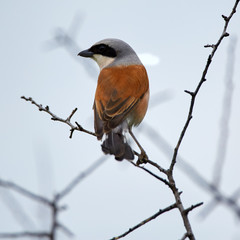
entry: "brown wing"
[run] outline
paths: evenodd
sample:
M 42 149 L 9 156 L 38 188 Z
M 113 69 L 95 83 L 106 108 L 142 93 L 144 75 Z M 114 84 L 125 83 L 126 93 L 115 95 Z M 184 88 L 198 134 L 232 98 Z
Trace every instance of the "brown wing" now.
M 148 79 L 146 71 L 143 65 L 132 65 L 130 66 L 126 66 L 107 68 L 103 69 L 100 73 L 98 81 L 98 85 L 96 90 L 94 107 L 95 117 L 95 132 L 101 135 L 105 132 L 108 132 L 123 122 L 129 114 L 131 110 L 135 108 L 135 107 L 144 95 L 144 94 L 148 92 L 149 85 L 148 84 Z

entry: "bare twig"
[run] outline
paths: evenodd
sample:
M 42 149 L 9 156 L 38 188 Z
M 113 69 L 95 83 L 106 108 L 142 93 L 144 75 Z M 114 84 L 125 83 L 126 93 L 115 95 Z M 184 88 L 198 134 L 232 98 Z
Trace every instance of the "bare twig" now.
M 135 230 L 147 223 L 156 218 L 162 214 L 171 210 L 177 207 L 176 203 L 174 204 L 173 204 L 163 209 L 161 209 L 156 213 L 150 217 L 144 220 L 124 233 L 116 237 L 109 239 L 112 240 L 116 240 L 124 237 Z
M 167 171 L 167 170 L 163 168 L 158 164 L 154 162 L 149 159 L 144 159 L 144 160 L 143 162 L 143 158 L 141 162 L 139 162 L 139 159 L 136 164 L 137 165 L 139 165 L 143 163 L 148 163 L 156 168 L 161 172 L 165 173 L 166 175 Z M 137 153 L 139 152 L 133 151 L 135 155 L 139 158 L 140 158 L 141 154 Z
M 218 191 L 212 192 L 213 196 L 213 198 L 205 207 L 200 213 L 201 217 L 205 217 L 214 209 L 218 206 L 218 203 L 224 204 L 227 207 L 240 219 L 240 207 L 238 203 L 238 201 L 240 193 L 240 188 L 236 188 L 238 189 L 234 191 L 232 195 L 228 196 L 226 196 Z
M 0 186 L 6 188 L 13 190 L 29 198 L 39 202 L 45 204 L 49 206 L 51 206 L 51 201 L 46 198 L 39 195 L 35 194 L 16 184 L 12 182 L 8 181 L 7 181 L 0 179 Z
M 233 79 L 234 65 L 236 44 L 236 40 L 235 38 L 230 41 L 230 42 L 227 61 L 226 71 L 224 84 L 225 82 L 224 93 L 222 111 L 220 122 L 219 139 L 218 143 L 217 154 L 214 167 L 213 178 L 213 185 L 219 186 L 220 184 L 221 177 L 223 166 L 226 156 L 227 150 L 227 146 L 229 134 L 229 123 L 231 115 L 232 100 L 233 96 L 234 86 Z
M 156 163 L 152 161 L 149 159 L 148 158 L 147 163 L 148 163 L 153 166 L 157 168 L 160 172 L 162 172 L 166 174 L 167 172 L 167 170 L 166 170 Z
M 74 235 L 66 226 L 60 223 L 57 223 L 57 227 L 63 231 L 68 237 L 73 237 Z
M 170 187 L 171 187 L 168 181 L 165 179 L 155 174 L 146 168 L 141 166 L 140 166 L 132 161 L 129 161 L 130 163 L 136 167 L 137 167 L 145 171 L 151 175 L 165 184 Z
M 176 205 L 180 212 L 183 220 L 184 225 L 187 231 L 187 235 L 189 238 L 190 239 L 195 239 L 192 230 L 188 217 L 188 213 L 193 210 L 193 209 L 202 205 L 203 204 L 202 202 L 192 206 L 186 209 L 184 209 L 180 196 L 181 194 L 181 192 L 179 192 L 176 186 L 176 184 L 171 171 L 164 172 L 167 176 L 168 177 L 168 181 L 156 175 L 147 169 L 136 164 L 132 162 L 131 162 L 133 165 L 144 170 L 159 180 L 163 182 L 167 185 L 169 186 L 169 187 L 172 191 L 175 197 L 176 203 Z
M 151 109 L 155 107 L 160 105 L 161 104 L 165 103 L 173 99 L 174 95 L 174 92 L 170 89 L 166 89 L 164 90 L 163 90 L 151 95 L 151 101 L 149 103 L 148 109 Z
M 177 167 L 179 167 L 186 175 L 188 177 L 197 185 L 215 197 L 219 199 L 223 199 L 221 202 L 231 209 L 233 212 L 237 209 L 236 214 L 240 211 L 240 206 L 237 205 L 237 201 L 235 205 L 227 205 L 224 203 L 230 202 L 232 198 L 233 199 L 237 200 L 240 196 L 240 189 L 239 187 L 231 197 L 225 196 L 225 194 L 219 189 L 211 183 L 206 180 L 198 171 L 180 156 L 178 156 L 178 163 Z M 148 124 L 144 123 L 142 127 L 142 130 L 143 128 L 145 134 L 149 134 L 150 138 L 149 138 L 152 142 L 154 145 L 155 143 L 158 148 L 159 146 L 161 150 L 167 157 L 168 158 L 171 154 L 171 150 L 172 148 L 170 144 L 161 136 L 159 132 L 157 132 L 151 127 Z
M 185 233 L 181 239 L 181 240 L 185 240 L 188 236 L 188 233 Z
M 73 235 L 68 229 L 67 227 L 61 224 L 57 221 L 59 212 L 65 209 L 65 207 L 58 206 L 58 201 L 64 197 L 86 177 L 88 176 L 95 170 L 103 163 L 104 163 L 107 158 L 108 157 L 104 156 L 97 161 L 93 164 L 85 171 L 80 174 L 65 187 L 59 194 L 55 195 L 54 199 L 51 201 L 45 198 L 35 194 L 27 190 L 12 182 L 6 181 L 0 179 L 0 186 L 5 187 L 3 188 L 11 189 L 29 198 L 39 202 L 47 205 L 51 210 L 51 226 L 49 232 L 44 233 L 40 232 L 28 232 L 28 231 L 16 233 L 0 233 L 0 238 L 9 238 L 32 237 L 36 237 L 38 238 L 43 237 L 47 237 L 51 240 L 56 240 L 56 232 L 58 228 L 62 229 L 65 233 L 69 235 Z
M 68 137 L 72 138 L 73 133 L 75 130 L 78 131 L 84 132 L 91 135 L 96 136 L 96 134 L 83 128 L 83 127 L 76 122 L 76 126 L 73 125 L 70 120 L 77 110 L 77 108 L 74 109 L 69 116 L 65 119 L 59 117 L 50 111 L 50 110 L 49 106 L 44 107 L 40 104 L 36 103 L 31 97 L 27 98 L 24 96 L 21 97 L 21 98 L 27 101 L 29 101 L 34 105 L 38 107 L 39 111 L 43 111 L 47 113 L 52 116 L 51 120 L 56 121 L 58 121 L 66 124 L 71 127 L 70 132 L 70 136 Z
M 58 226 L 57 220 L 59 209 L 57 205 L 56 196 L 52 203 L 51 213 L 52 217 L 50 218 L 52 218 L 52 222 L 51 224 L 49 238 L 51 240 L 55 240 L 56 238 L 57 225 Z
M 83 172 L 82 172 L 67 185 L 61 192 L 56 195 L 56 199 L 59 200 L 63 198 L 65 196 L 78 184 L 84 179 L 88 176 L 101 165 L 107 160 L 107 157 L 105 155 L 101 157 L 89 167 Z
M 8 209 L 12 214 L 14 216 L 14 220 L 23 228 L 21 229 L 28 229 L 35 230 L 36 228 L 35 224 L 31 217 L 29 216 L 29 212 L 27 212 L 27 210 L 23 208 L 22 204 L 20 203 L 12 192 L 7 189 L 3 190 L 0 189 L 0 198 L 4 203 Z
M 223 166 L 226 156 L 228 139 L 229 135 L 229 124 L 231 113 L 232 100 L 234 87 L 233 86 L 233 76 L 234 66 L 236 42 L 236 38 L 234 38 L 230 43 L 228 54 L 226 71 L 225 78 L 225 88 L 223 101 L 222 114 L 220 124 L 220 131 L 216 158 L 214 168 L 212 185 L 219 189 L 222 176 L 222 172 Z M 224 202 L 237 213 L 238 218 L 239 216 L 239 210 L 236 211 L 236 206 L 238 204 L 233 200 L 231 204 L 228 204 L 231 197 L 219 196 L 218 194 L 214 194 L 211 202 L 205 206 L 201 213 L 201 217 L 205 217 L 214 209 L 215 209 L 218 204 Z
M 193 109 L 195 102 L 196 97 L 202 85 L 206 80 L 206 76 L 210 65 L 214 56 L 216 51 L 221 43 L 223 39 L 230 35 L 226 32 L 230 21 L 235 12 L 236 12 L 237 6 L 240 0 L 236 0 L 236 1 L 232 10 L 228 17 L 224 17 L 225 22 L 223 30 L 221 35 L 216 44 L 211 45 L 207 45 L 208 47 L 210 46 L 212 47 L 212 51 L 208 57 L 206 65 L 203 71 L 201 79 L 194 92 L 187 91 L 185 92 L 190 93 L 191 97 L 191 101 L 188 114 L 187 119 L 183 128 L 176 146 L 174 150 L 174 154 L 173 155 L 171 164 L 169 168 L 170 171 L 172 171 L 176 162 L 178 151 L 190 122 L 192 118 Z
M 231 18 L 236 11 L 237 6 L 240 0 L 236 0 L 235 4 L 229 16 L 223 16 L 225 23 L 222 33 L 216 44 L 206 45 L 206 47 L 211 47 L 212 51 L 208 57 L 207 62 L 202 74 L 200 81 L 197 86 L 194 92 L 186 90 L 185 92 L 191 96 L 191 100 L 188 113 L 187 118 L 184 125 L 174 150 L 170 166 L 167 171 L 156 163 L 148 159 L 146 154 L 142 147 L 138 144 L 141 150 L 141 154 L 134 153 L 140 157 L 144 155 L 146 156 L 145 161 L 158 169 L 162 173 L 163 173 L 167 176 L 168 180 L 162 178 L 153 173 L 149 170 L 145 168 L 138 166 L 159 180 L 163 182 L 169 186 L 172 191 L 175 198 L 175 203 L 167 208 L 161 210 L 149 218 L 143 221 L 129 230 L 123 234 L 119 236 L 111 239 L 119 239 L 127 235 L 136 229 L 140 227 L 146 223 L 154 219 L 163 213 L 171 210 L 177 207 L 182 217 L 182 218 L 186 231 L 182 239 L 188 238 L 191 240 L 195 239 L 188 217 L 188 213 L 192 210 L 203 204 L 201 203 L 197 204 L 185 209 L 182 203 L 180 195 L 181 195 L 177 187 L 173 176 L 173 172 L 178 156 L 178 152 L 182 142 L 191 120 L 196 97 L 202 85 L 206 80 L 206 76 L 211 63 L 216 51 L 221 43 L 223 39 L 229 35 L 226 31 Z M 71 123 L 71 119 L 77 110 L 78 109 L 74 109 L 67 119 L 63 119 L 58 117 L 50 111 L 47 105 L 44 109 L 41 104 L 37 104 L 32 98 L 27 98 L 23 96 L 22 98 L 28 101 L 37 106 L 40 111 L 44 111 L 51 115 L 53 120 L 62 122 L 70 126 L 71 130 L 70 138 L 75 130 L 82 131 L 91 135 L 96 136 L 93 132 L 88 131 L 84 129 L 76 122 L 76 126 Z M 53 212 L 53 222 L 51 230 L 50 239 L 55 239 L 55 232 L 58 225 L 56 221 L 59 209 L 57 205 L 57 201 L 70 192 L 82 178 L 81 174 L 69 184 L 62 192 L 57 195 L 54 200 L 51 204 Z
M 49 238 L 49 233 L 45 232 L 36 232 L 24 231 L 24 232 L 8 233 L 0 233 L 0 238 L 20 238 L 24 237 L 31 238 L 42 238 L 46 237 Z
M 238 4 L 240 0 L 236 0 L 235 4 L 229 16 L 224 18 L 225 22 L 224 28 L 222 33 L 219 39 L 215 45 L 212 45 L 212 51 L 208 57 L 206 65 L 203 71 L 202 76 L 194 92 L 190 91 L 185 91 L 191 96 L 191 100 L 189 109 L 186 121 L 182 130 L 174 151 L 171 163 L 167 173 L 168 180 L 171 185 L 171 189 L 174 195 L 176 201 L 177 207 L 179 210 L 186 230 L 187 236 L 190 240 L 194 240 L 195 239 L 188 216 L 188 211 L 183 206 L 178 189 L 175 182 L 173 175 L 173 170 L 176 163 L 178 152 L 179 149 L 185 134 L 191 121 L 196 97 L 202 85 L 206 80 L 206 76 L 210 65 L 217 49 L 221 43 L 223 39 L 229 35 L 226 31 L 230 20 L 235 12 Z
M 75 113 L 77 110 L 77 108 L 75 108 L 66 120 L 68 122 L 70 122 L 72 117 Z
M 158 132 L 152 127 L 146 123 L 143 123 L 141 127 L 143 130 L 145 135 L 149 136 L 149 140 L 158 147 L 161 151 L 161 152 L 165 154 L 168 160 L 171 160 L 172 151 L 172 147 L 160 133 L 158 130 Z M 212 185 L 209 184 L 200 174 L 200 173 L 179 155 L 178 156 L 178 163 L 177 167 L 178 167 L 195 183 L 204 189 L 206 189 L 210 191 L 212 190 Z
M 97 69 L 97 68 L 94 64 L 89 61 L 85 61 L 81 58 L 76 58 L 76 53 L 82 51 L 80 50 L 84 50 L 78 44 L 75 39 L 76 34 L 77 30 L 79 31 L 80 24 L 84 19 L 84 17 L 80 14 L 76 14 L 73 19 L 72 23 L 69 28 L 69 29 L 66 30 L 60 27 L 56 28 L 55 31 L 53 38 L 47 42 L 46 41 L 45 48 L 47 50 L 51 50 L 56 48 L 57 47 L 61 47 L 65 49 L 73 58 L 76 61 L 80 62 L 84 67 L 87 71 L 86 72 L 92 80 L 96 81 Z
M 202 203 L 204 202 L 200 202 L 200 203 L 193 205 L 190 207 L 186 209 L 185 210 L 186 215 L 187 214 L 194 209 L 204 204 Z

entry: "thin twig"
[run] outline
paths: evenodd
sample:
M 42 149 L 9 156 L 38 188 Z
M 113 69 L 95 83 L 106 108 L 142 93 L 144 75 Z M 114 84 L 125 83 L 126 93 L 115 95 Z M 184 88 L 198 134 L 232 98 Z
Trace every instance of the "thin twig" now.
M 13 192 L 8 190 L 7 188 L 4 192 L 0 190 L 0 198 L 14 217 L 14 219 L 22 229 L 28 229 L 35 230 L 36 228 L 35 222 L 32 219 L 29 215 L 29 212 L 21 205 L 23 204 L 19 202 Z
M 72 116 L 76 113 L 77 109 L 77 108 L 74 109 L 69 116 L 65 119 L 59 117 L 50 111 L 50 110 L 49 106 L 44 107 L 40 104 L 39 104 L 31 98 L 32 97 L 27 98 L 24 96 L 21 97 L 21 98 L 27 101 L 29 101 L 34 105 L 38 107 L 39 111 L 43 111 L 47 113 L 52 116 L 51 120 L 56 121 L 58 121 L 67 124 L 69 127 L 70 125 L 70 136 L 68 137 L 72 138 L 73 133 L 75 130 L 78 131 L 84 132 L 88 134 L 92 135 L 96 137 L 96 134 L 83 128 L 83 127 L 76 122 L 76 126 L 72 124 L 70 120 L 71 120 Z
M 219 135 L 217 151 L 216 160 L 215 160 L 213 176 L 213 185 L 220 187 L 221 176 L 223 168 L 223 166 L 226 156 L 227 150 L 227 146 L 229 135 L 230 122 L 233 93 L 234 89 L 233 77 L 235 58 L 236 40 L 235 38 L 230 41 L 230 42 L 227 61 L 226 72 L 224 80 L 225 85 L 224 90 L 221 119 L 220 118 Z
M 225 161 L 227 150 L 227 146 L 229 134 L 229 123 L 231 115 L 231 110 L 233 94 L 234 86 L 233 80 L 234 62 L 235 58 L 236 38 L 233 38 L 230 42 L 228 53 L 227 64 L 225 76 L 224 80 L 225 84 L 222 112 L 220 122 L 220 126 L 217 153 L 214 166 L 213 178 L 212 183 L 216 188 L 220 188 L 220 184 L 222 176 L 223 165 Z M 218 203 L 228 202 L 224 196 L 220 196 L 215 194 L 211 202 L 205 206 L 201 213 L 201 217 L 205 217 L 214 209 L 215 209 Z M 231 207 L 236 204 L 227 204 Z M 239 211 L 236 211 L 237 214 L 239 218 Z
M 149 159 L 148 158 L 147 163 L 148 163 L 157 168 L 159 171 L 164 173 L 167 174 L 167 170 L 163 168 L 158 164 L 154 162 Z
M 189 125 L 192 118 L 192 115 L 196 97 L 202 85 L 206 80 L 206 76 L 214 55 L 218 47 L 224 38 L 228 36 L 230 34 L 226 33 L 227 27 L 231 18 L 236 11 L 237 4 L 238 4 L 240 0 L 237 0 L 232 11 L 229 16 L 230 17 L 225 18 L 225 23 L 224 27 L 223 32 L 220 37 L 216 44 L 211 48 L 213 48 L 211 53 L 208 57 L 207 62 L 202 74 L 200 81 L 197 86 L 194 92 L 186 90 L 185 92 L 191 95 L 191 100 L 189 109 L 186 121 L 182 130 L 179 138 L 175 148 L 174 149 L 173 157 L 172 158 L 171 163 L 168 170 L 167 171 L 168 182 L 170 183 L 172 192 L 173 192 L 176 202 L 178 208 L 182 217 L 183 222 L 186 230 L 186 234 L 184 238 L 188 237 L 191 240 L 195 240 L 195 237 L 192 230 L 190 222 L 188 218 L 188 212 L 190 211 L 191 207 L 188 209 L 184 209 L 181 199 L 180 194 L 176 185 L 173 175 L 173 170 L 176 163 L 178 152 L 179 149 L 181 144 Z
M 180 156 L 178 156 L 178 163 L 177 167 L 179 167 L 186 175 L 192 181 L 198 186 L 209 193 L 215 198 L 215 197 L 222 200 L 220 202 L 225 205 L 239 217 L 238 213 L 240 213 L 240 206 L 237 205 L 237 201 L 234 205 L 225 204 L 231 201 L 231 199 L 235 199 L 235 202 L 240 196 L 240 187 L 235 193 L 233 198 L 233 196 L 229 197 L 225 195 L 222 191 L 211 183 L 206 180 L 198 171 L 185 160 Z M 144 133 L 149 135 L 152 142 L 154 145 L 155 143 L 158 148 L 160 146 L 161 151 L 165 154 L 167 158 L 171 155 L 171 151 L 172 147 L 160 134 L 159 131 L 157 132 L 151 127 L 148 124 L 144 123 L 141 127 L 144 131 Z M 205 208 L 208 206 L 207 204 Z
M 156 213 L 150 217 L 144 220 L 124 233 L 116 237 L 111 238 L 110 240 L 116 240 L 124 237 L 135 230 L 147 223 L 156 218 L 162 214 L 171 210 L 177 207 L 176 203 L 174 204 L 173 204 L 163 209 L 161 209 Z
M 187 232 L 187 237 L 191 240 L 195 240 L 195 237 L 192 230 L 191 225 L 182 203 L 179 192 L 174 179 L 173 176 L 173 170 L 176 163 L 178 152 L 185 134 L 191 121 L 196 97 L 202 85 L 206 80 L 206 77 L 208 70 L 216 51 L 221 43 L 223 39 L 229 35 L 226 31 L 230 20 L 235 12 L 238 4 L 240 0 L 236 0 L 235 4 L 229 16 L 224 18 L 225 22 L 225 23 L 222 34 L 216 44 L 212 46 L 212 51 L 208 57 L 207 62 L 202 74 L 200 81 L 197 86 L 194 92 L 188 91 L 184 91 L 189 94 L 190 94 L 191 98 L 191 100 L 187 117 L 186 121 L 183 128 L 181 132 L 175 148 L 174 149 L 173 157 L 172 158 L 171 163 L 168 170 L 168 174 L 167 174 L 169 182 L 172 186 L 172 189 L 171 187 L 173 193 L 184 224 L 185 228 Z
M 179 240 L 184 240 L 188 237 L 188 233 L 185 233 L 181 239 Z
M 240 207 L 238 203 L 238 199 L 240 194 L 240 188 L 236 188 L 238 189 L 234 191 L 232 195 L 228 196 L 226 196 L 217 191 L 213 193 L 213 198 L 205 207 L 201 212 L 200 214 L 203 218 L 207 216 L 210 212 L 218 206 L 218 203 L 224 204 L 227 207 L 240 219 Z
M 200 203 L 193 205 L 186 209 L 185 210 L 186 215 L 187 214 L 194 209 L 204 204 L 202 203 L 204 202 L 200 202 Z
M 149 136 L 149 140 L 159 148 L 161 152 L 165 154 L 167 159 L 170 160 L 172 153 L 172 147 L 169 142 L 167 142 L 165 138 L 161 135 L 159 131 L 158 132 L 152 127 L 146 123 L 143 123 L 141 127 L 144 131 L 145 135 Z M 192 181 L 204 189 L 210 190 L 211 191 L 212 190 L 212 186 L 201 176 L 199 172 L 180 156 L 178 154 L 178 163 L 177 167 L 179 167 L 191 180 Z
M 154 177 L 170 187 L 171 187 L 171 186 L 167 180 L 155 174 L 146 168 L 141 166 L 140 166 L 132 161 L 129 161 L 130 163 L 136 167 L 137 167 L 145 171 Z
M 166 174 L 167 172 L 167 170 L 163 168 L 158 164 L 154 162 L 149 159 L 145 159 L 145 163 L 149 163 L 151 165 L 155 167 L 161 172 L 162 172 Z M 136 156 L 140 157 L 141 154 L 137 153 L 139 152 L 133 151 Z M 142 163 L 144 162 L 139 163 L 138 161 L 137 164 L 137 165 L 141 164 Z
M 229 16 L 223 16 L 225 23 L 224 27 L 223 32 L 216 44 L 209 45 L 207 46 L 212 48 L 212 52 L 208 57 L 206 65 L 199 83 L 194 92 L 185 90 L 191 96 L 191 100 L 188 115 L 185 123 L 173 153 L 172 160 L 168 170 L 163 169 L 157 164 L 149 160 L 147 162 L 157 168 L 161 172 L 165 173 L 168 177 L 168 181 L 166 180 L 170 185 L 175 198 L 176 203 L 172 205 L 167 208 L 160 211 L 149 218 L 143 221 L 123 234 L 112 239 L 117 239 L 121 238 L 125 236 L 131 232 L 157 217 L 163 213 L 170 210 L 174 208 L 178 208 L 181 214 L 185 228 L 187 231 L 183 240 L 187 237 L 191 240 L 195 240 L 188 217 L 188 213 L 201 204 L 197 204 L 185 209 L 184 208 L 180 198 L 181 192 L 179 192 L 173 177 L 173 170 L 177 160 L 178 152 L 185 134 L 192 118 L 192 114 L 195 101 L 195 99 L 202 85 L 206 80 L 206 76 L 214 55 L 218 47 L 221 43 L 223 39 L 229 35 L 226 31 L 231 18 L 236 11 L 237 6 L 240 0 L 237 0 Z M 70 130 L 71 132 L 70 137 L 72 137 L 73 132 L 76 130 L 85 132 L 94 136 L 96 136 L 95 134 L 84 129 L 77 122 L 75 127 L 70 121 L 73 115 L 75 114 L 76 110 L 73 110 L 69 117 L 67 119 L 63 119 L 58 117 L 50 111 L 48 105 L 44 108 L 38 104 L 30 98 L 22 97 L 24 99 L 31 102 L 38 107 L 40 111 L 44 111 L 51 115 L 53 120 L 62 122 L 70 126 Z M 61 193 L 56 196 L 55 201 L 68 193 L 76 185 L 75 180 L 67 186 Z M 53 209 L 55 209 L 54 219 L 56 219 L 58 209 L 56 205 L 54 205 L 57 202 L 53 202 Z M 146 171 L 153 176 L 159 179 L 158 176 L 147 170 L 144 168 L 142 169 Z M 54 239 L 55 235 L 55 231 L 53 234 L 50 239 Z M 53 229 L 56 229 L 57 223 L 53 225 Z
M 52 215 L 52 221 L 50 229 L 49 239 L 51 240 L 55 240 L 56 238 L 56 233 L 58 224 L 57 221 L 58 214 L 59 210 L 57 205 L 56 196 L 52 203 L 51 213 Z
M 101 157 L 96 161 L 89 167 L 83 172 L 82 172 L 67 185 L 61 192 L 56 195 L 56 198 L 58 201 L 68 194 L 76 185 L 88 176 L 101 165 L 107 160 L 107 157 L 104 155 Z
M 70 122 L 72 117 L 75 113 L 77 110 L 77 108 L 75 108 L 66 120 L 66 121 Z
M 56 48 L 57 47 L 61 47 L 65 49 L 73 58 L 76 61 L 83 65 L 86 70 L 86 72 L 92 80 L 96 81 L 97 70 L 98 70 L 96 66 L 89 61 L 83 61 L 82 58 L 76 58 L 76 52 L 79 52 L 83 50 L 81 46 L 80 47 L 75 39 L 77 30 L 79 31 L 77 28 L 79 27 L 79 23 L 83 20 L 83 16 L 79 14 L 78 14 L 74 16 L 72 23 L 68 29 L 70 29 L 71 31 L 63 29 L 64 28 L 58 27 L 55 31 L 52 39 L 45 43 L 45 50 L 51 50 Z M 75 31 L 73 31 L 74 28 Z
M 49 238 L 49 233 L 45 232 L 38 232 L 22 231 L 24 232 L 8 233 L 0 233 L 0 238 L 20 238 L 24 237 L 31 238 L 42 238 L 46 237 Z
M 63 231 L 68 237 L 72 237 L 75 235 L 71 232 L 73 231 L 71 231 L 64 225 L 60 223 L 57 223 L 57 227 Z
M 194 92 L 191 92 L 191 101 L 188 114 L 187 119 L 185 123 L 176 146 L 174 150 L 174 152 L 169 170 L 172 171 L 176 162 L 176 160 L 179 148 L 182 142 L 184 136 L 191 120 L 192 118 L 193 108 L 195 103 L 195 99 L 202 85 L 206 80 L 206 77 L 209 67 L 216 52 L 223 39 L 230 35 L 226 32 L 230 21 L 235 12 L 236 12 L 237 6 L 240 0 L 236 0 L 236 1 L 232 10 L 229 16 L 228 17 L 224 17 L 225 22 L 223 30 L 221 35 L 216 44 L 212 45 L 212 51 L 208 57 L 206 65 L 203 71 L 201 79 Z M 190 93 L 190 90 L 186 92 Z
M 12 182 L 8 181 L 7 181 L 0 179 L 0 186 L 13 190 L 29 198 L 39 202 L 45 204 L 49 206 L 51 206 L 51 201 L 46 198 L 39 195 L 35 194 L 16 184 Z

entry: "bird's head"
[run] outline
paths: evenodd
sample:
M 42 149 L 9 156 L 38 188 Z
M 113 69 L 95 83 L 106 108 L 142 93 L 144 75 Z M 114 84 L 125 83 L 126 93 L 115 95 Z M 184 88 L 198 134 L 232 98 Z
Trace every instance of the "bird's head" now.
M 140 65 L 141 63 L 139 59 L 134 51 L 128 44 L 121 40 L 117 39 L 109 38 L 111 39 L 105 39 L 100 41 L 96 43 L 88 49 L 80 52 L 78 55 L 84 57 L 92 58 L 92 59 L 96 61 L 100 68 L 101 69 L 102 69 L 110 65 L 112 66 L 127 65 L 131 65 L 135 64 Z

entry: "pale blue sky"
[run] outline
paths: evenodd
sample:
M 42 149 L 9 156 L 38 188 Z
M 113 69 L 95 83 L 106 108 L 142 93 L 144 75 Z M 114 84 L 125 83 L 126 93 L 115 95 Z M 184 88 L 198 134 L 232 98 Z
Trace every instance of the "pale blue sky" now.
M 50 109 L 60 117 L 67 117 L 75 107 L 79 108 L 73 119 L 89 129 L 93 129 L 93 117 L 92 106 L 98 70 L 95 63 L 87 59 L 80 60 L 76 53 L 102 39 L 109 37 L 119 38 L 129 43 L 138 54 L 147 53 L 152 54 L 160 59 L 159 65 L 146 66 L 149 75 L 151 96 L 162 91 L 170 94 L 171 99 L 149 110 L 143 122 L 151 126 L 173 147 L 176 143 L 186 118 L 190 99 L 184 90 L 193 90 L 199 81 L 210 50 L 202 46 L 215 43 L 222 31 L 224 22 L 220 15 L 229 14 L 234 4 L 234 0 L 170 1 L 108 1 L 45 1 L 38 2 L 26 0 L 18 1 L 9 0 L 0 2 L 0 27 L 1 31 L 0 58 L 1 107 L 0 142 L 0 174 L 1 178 L 13 181 L 37 193 L 51 197 L 53 193 L 59 191 L 75 176 L 102 156 L 100 143 L 92 137 L 82 133 L 74 133 L 73 139 L 69 139 L 69 128 L 62 124 L 51 121 L 48 115 L 39 111 L 32 105 L 20 99 L 21 95 L 30 96 L 39 103 L 50 106 Z M 125 162 L 118 162 L 110 157 L 105 164 L 72 191 L 61 203 L 68 205 L 68 209 L 60 215 L 60 219 L 75 233 L 77 239 L 95 240 L 108 239 L 119 234 L 163 208 L 173 203 L 173 196 L 168 188 L 145 173 Z M 229 44 L 233 36 L 238 38 L 235 55 L 234 84 L 233 102 L 230 123 L 230 133 L 221 187 L 224 193 L 230 194 L 239 187 L 240 150 L 239 146 L 240 98 L 240 72 L 239 63 L 240 14 L 238 11 L 230 23 L 228 31 L 232 36 L 224 41 L 217 52 L 207 76 L 208 81 L 204 84 L 197 99 L 193 118 L 182 145 L 179 154 L 208 180 L 212 180 L 212 176 L 220 130 L 219 123 L 221 115 L 224 90 L 224 81 Z M 200 209 L 193 211 L 190 216 L 194 233 L 197 239 L 230 239 L 235 240 L 240 238 L 239 223 L 232 212 L 223 206 L 218 206 L 204 221 L 199 217 Z M 129 240 L 180 239 L 185 232 L 179 213 L 175 210 L 162 216 L 124 238 Z M 194 183 L 177 167 L 175 175 L 179 189 L 183 191 L 182 198 L 185 207 L 202 201 L 207 204 L 211 198 L 209 194 Z M 48 51 L 48 44 L 59 27 L 67 31 L 73 22 L 78 22 L 75 40 L 79 48 L 70 49 L 72 53 L 61 47 Z M 152 144 L 151 139 L 139 129 L 134 130 L 150 158 L 163 166 L 167 166 L 170 156 L 165 154 L 163 150 Z M 34 223 L 36 230 L 46 227 L 48 223 L 39 216 L 48 216 L 44 209 L 14 193 Z M 22 228 L 5 204 L 4 199 L 0 197 L 0 232 L 28 230 Z M 1 188 L 1 196 L 7 194 Z

